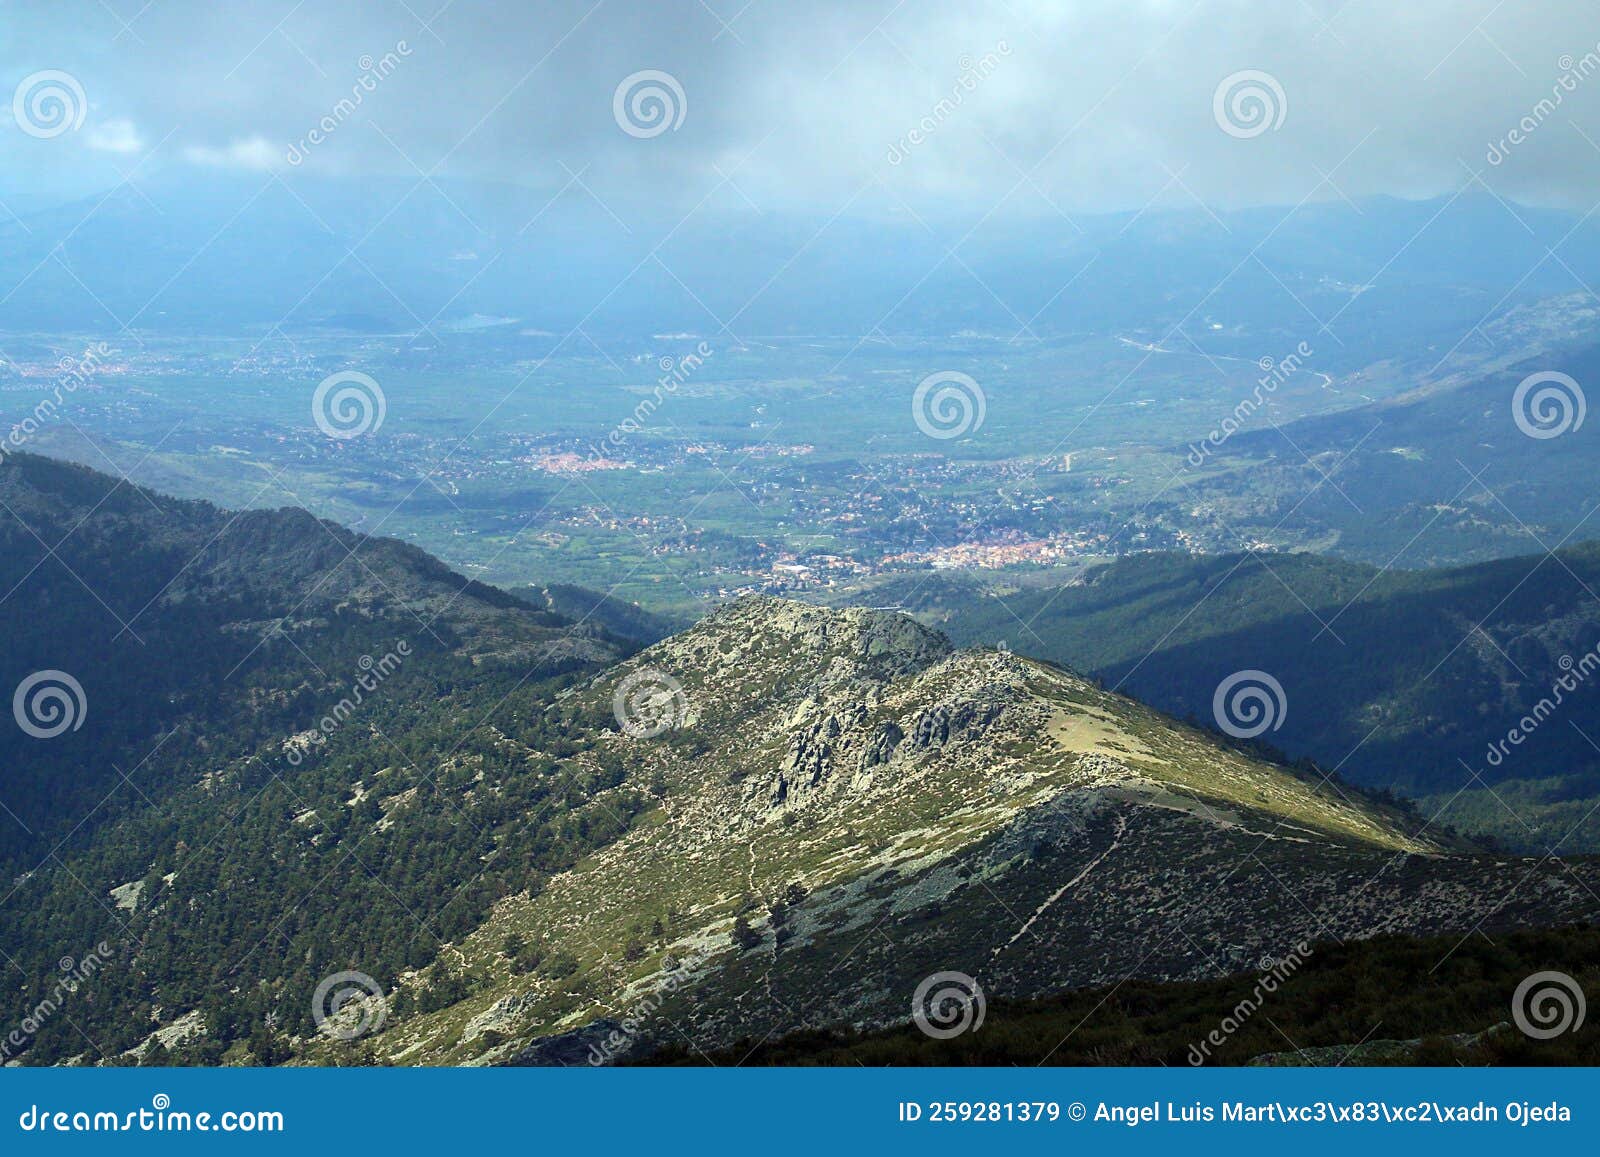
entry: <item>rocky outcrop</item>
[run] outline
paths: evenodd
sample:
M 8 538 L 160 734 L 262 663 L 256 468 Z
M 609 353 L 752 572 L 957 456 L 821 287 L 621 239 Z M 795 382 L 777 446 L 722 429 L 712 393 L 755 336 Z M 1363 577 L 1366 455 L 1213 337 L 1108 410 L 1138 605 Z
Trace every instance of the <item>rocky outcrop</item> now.
M 824 791 L 835 781 L 845 787 L 859 783 L 862 777 L 901 760 L 913 760 L 936 753 L 950 745 L 981 743 L 988 728 L 1001 716 L 1005 705 L 1001 702 L 964 699 L 934 704 L 913 713 L 904 728 L 896 718 L 878 718 L 866 703 L 852 703 L 826 713 L 790 735 L 786 756 L 774 778 L 766 801 L 769 807 L 800 806 Z
M 488 1009 L 469 1020 L 463 1030 L 463 1040 L 473 1040 L 492 1030 L 503 1033 L 514 1031 L 526 1027 L 523 1023 L 524 1017 L 538 1007 L 540 1000 L 534 993 L 522 993 L 501 998 Z
M 962 701 L 954 704 L 939 704 L 920 713 L 912 726 L 909 741 L 914 748 L 921 749 L 944 746 L 954 740 L 975 740 L 1000 714 L 1003 706 L 995 702 Z

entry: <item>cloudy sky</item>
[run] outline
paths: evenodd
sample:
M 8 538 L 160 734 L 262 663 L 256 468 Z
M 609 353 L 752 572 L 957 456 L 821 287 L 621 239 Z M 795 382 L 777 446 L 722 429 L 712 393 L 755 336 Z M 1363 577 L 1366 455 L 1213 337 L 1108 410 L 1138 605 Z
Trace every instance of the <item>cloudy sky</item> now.
M 1536 5 L 1479 0 L 1194 0 L 790 0 L 582 0 L 492 4 L 474 0 L 269 0 L 223 5 L 185 0 L 13 0 L 0 6 L 0 86 L 11 95 L 0 140 L 0 200 L 26 205 L 191 171 L 315 173 L 356 182 L 369 175 L 494 179 L 538 189 L 580 185 L 595 197 L 693 205 L 712 193 L 769 210 L 832 214 L 959 212 L 1014 215 L 1132 209 L 1154 204 L 1231 207 L 1382 194 L 1430 197 L 1478 178 L 1506 198 L 1587 210 L 1600 189 L 1600 14 L 1591 0 L 1542 0 Z M 623 79 L 645 71 L 644 92 L 634 105 Z

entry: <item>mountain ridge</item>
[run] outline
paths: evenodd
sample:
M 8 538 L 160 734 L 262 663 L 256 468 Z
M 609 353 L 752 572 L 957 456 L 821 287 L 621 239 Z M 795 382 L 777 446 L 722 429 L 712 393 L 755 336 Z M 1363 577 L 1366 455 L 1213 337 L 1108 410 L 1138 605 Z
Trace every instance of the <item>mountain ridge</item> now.
M 1579 851 L 1600 846 L 1600 827 L 1578 827 L 1600 792 L 1600 758 L 1585 737 L 1585 707 L 1595 694 L 1591 675 L 1600 643 L 1600 545 L 1589 541 L 1553 553 L 1433 570 L 1393 570 L 1312 554 L 1136 555 L 1089 567 L 1069 582 L 997 590 L 971 580 L 936 578 L 913 589 L 909 608 L 965 643 L 1006 640 L 1123 688 L 1175 716 L 1211 721 L 1216 686 L 1240 667 L 1266 670 L 1282 683 L 1289 708 L 1266 739 L 1297 757 L 1310 757 L 1369 787 L 1402 790 L 1436 811 L 1465 789 L 1443 821 L 1497 837 L 1519 847 Z M 1561 693 L 1565 708 L 1507 755 L 1493 747 L 1541 705 L 1562 678 L 1575 684 Z M 1515 821 L 1489 790 L 1500 793 L 1523 819 Z M 897 586 L 874 588 L 892 598 Z
M 929 976 L 958 972 L 1000 1000 L 1025 1000 L 1131 977 L 1168 982 L 1221 976 L 1309 941 L 1563 924 L 1596 918 L 1600 865 L 1475 854 L 1406 809 L 1271 762 L 1058 667 L 997 649 L 964 649 L 905 614 L 748 597 L 635 654 L 512 595 L 487 593 L 403 548 L 335 534 L 307 515 L 228 515 L 130 491 L 111 478 L 20 461 L 0 466 L 0 496 L 71 531 L 61 543 L 120 606 L 179 583 L 179 599 L 155 598 L 142 645 L 106 617 L 91 645 L 124 647 L 128 699 L 93 681 L 82 727 L 53 743 L 9 736 L 7 795 L 32 782 L 42 815 L 94 818 L 48 855 L 15 862 L 0 943 L 17 964 L 4 1001 L 21 1014 L 49 990 L 61 952 L 114 943 L 118 959 L 71 1021 L 45 1024 L 20 1058 L 28 1063 L 584 1063 L 644 1058 L 673 1043 L 711 1050 L 793 1029 L 904 1023 L 908 999 Z M 28 665 L 90 601 L 44 559 L 0 608 L 25 644 L 7 659 Z M 62 792 L 62 769 L 86 757 L 135 765 L 136 787 L 103 807 Z M 368 1034 L 352 1042 L 317 1019 L 313 997 L 332 976 L 364 977 Z M 243 553 L 196 563 L 199 575 L 253 581 L 192 581 L 174 544 L 203 544 L 219 530 L 256 536 Z M 150 679 L 178 692 L 177 743 L 151 745 Z M 516 647 L 572 638 L 602 649 L 543 666 Z M 216 646 L 227 624 L 248 624 L 234 651 Z M 431 612 L 442 637 L 398 629 Z M 223 670 L 247 650 L 243 678 Z

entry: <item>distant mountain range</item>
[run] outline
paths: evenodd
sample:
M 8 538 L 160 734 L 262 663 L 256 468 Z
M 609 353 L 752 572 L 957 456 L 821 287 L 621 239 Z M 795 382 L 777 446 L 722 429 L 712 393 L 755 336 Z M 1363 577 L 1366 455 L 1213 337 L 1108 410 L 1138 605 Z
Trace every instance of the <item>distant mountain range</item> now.
M 294 510 L 236 514 L 151 493 L 80 468 L 20 455 L 0 467 L 6 524 L 1 685 L 20 689 L 0 752 L 5 775 L 0 943 L 11 962 L 0 1011 L 16 1024 L 57 986 L 64 956 L 107 958 L 86 991 L 6 1054 L 20 1063 L 582 1063 L 644 1058 L 667 1046 L 709 1051 L 799 1030 L 904 1024 L 914 992 L 953 972 L 1001 1002 L 1124 980 L 1203 981 L 1286 959 L 1304 944 L 1388 935 L 1490 934 L 1597 919 L 1600 864 L 1481 854 L 1406 808 L 1219 740 L 1060 668 L 997 649 L 962 649 L 905 615 L 746 597 L 644 650 L 591 620 L 650 622 L 579 591 L 526 599 L 467 581 L 411 547 L 358 536 Z M 354 977 L 369 986 L 358 1001 L 325 1003 L 328 984 Z
M 1495 326 L 1500 347 L 1487 352 L 1477 335 L 1441 369 L 1447 350 L 1438 350 L 1403 374 L 1412 387 L 1391 398 L 1277 427 L 1261 424 L 1228 440 L 1211 455 L 1204 479 L 1173 488 L 1173 500 L 1202 517 L 1235 527 L 1234 541 L 1281 526 L 1298 529 L 1304 540 L 1363 562 L 1411 568 L 1480 561 L 1547 550 L 1595 536 L 1596 499 L 1590 489 L 1573 482 L 1593 471 L 1599 427 L 1585 421 L 1588 393 L 1600 382 L 1600 347 L 1594 344 L 1597 305 L 1587 297 L 1580 302 L 1565 297 L 1506 318 Z M 1379 365 L 1341 383 L 1342 390 L 1359 390 L 1365 377 L 1393 372 Z M 1532 413 L 1535 386 L 1550 391 L 1541 416 Z M 1469 371 L 1459 367 L 1469 352 L 1475 363 Z
M 600 205 L 579 187 L 551 190 L 478 182 L 375 179 L 349 184 L 292 172 L 154 177 L 79 202 L 37 209 L 0 226 L 0 283 L 7 287 L 7 327 L 15 331 L 116 332 L 124 327 L 233 333 L 270 328 L 429 333 L 428 340 L 480 328 L 634 335 L 668 332 L 835 335 L 992 333 L 1003 337 L 1131 330 L 1156 341 L 1181 323 L 1192 340 L 1255 359 L 1267 348 L 1308 336 L 1327 361 L 1340 351 L 1418 349 L 1444 336 L 1446 349 L 1497 309 L 1581 288 L 1600 277 L 1600 225 L 1571 214 L 1513 206 L 1477 192 L 1422 203 L 1386 199 L 1214 214 L 1199 210 L 1031 219 L 788 218 L 717 198 L 680 221 L 647 197 Z M 1335 318 L 1338 339 L 1325 339 L 1320 322 Z

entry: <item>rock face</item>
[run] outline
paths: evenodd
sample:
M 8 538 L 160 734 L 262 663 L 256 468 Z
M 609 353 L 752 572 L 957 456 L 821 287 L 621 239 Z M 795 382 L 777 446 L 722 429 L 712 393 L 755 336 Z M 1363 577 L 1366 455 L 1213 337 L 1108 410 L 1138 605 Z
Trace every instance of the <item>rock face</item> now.
M 523 1018 L 539 1006 L 539 998 L 531 993 L 523 993 L 504 997 L 497 1001 L 488 1009 L 474 1017 L 468 1022 L 463 1032 L 464 1039 L 471 1041 L 490 1031 L 503 1033 L 523 1028 Z
M 746 598 L 594 679 L 575 694 L 591 711 L 611 713 L 619 686 L 647 678 L 673 689 L 674 724 L 647 738 L 618 726 L 606 754 L 660 797 L 659 813 L 533 896 L 513 899 L 462 946 L 463 957 L 498 976 L 496 945 L 511 935 L 574 954 L 582 973 L 518 1006 L 520 1063 L 568 1063 L 623 1024 L 631 1061 L 663 1043 L 707 1049 L 809 1026 L 904 1022 L 913 991 L 932 973 L 958 971 L 978 980 L 990 998 L 1028 997 L 1127 977 L 1194 979 L 1231 972 L 1320 939 L 1566 922 L 1600 916 L 1600 865 L 1489 859 L 1408 831 L 1403 814 L 1256 759 L 1061 670 L 1004 653 L 959 650 L 904 616 Z M 454 1062 L 480 1060 L 485 1051 L 453 1026 L 477 1024 L 517 982 L 509 976 L 459 1006 L 394 1027 L 381 1039 L 396 1055 Z
M 768 801 L 772 807 L 800 807 L 818 796 L 838 771 L 849 785 L 861 786 L 875 769 L 892 765 L 897 754 L 909 760 L 952 742 L 968 743 L 981 741 L 983 731 L 1001 715 L 1001 705 L 964 700 L 935 706 L 918 713 L 911 721 L 909 734 L 896 719 L 877 719 L 868 704 L 858 702 L 828 714 L 791 735 L 788 756 L 778 773 Z

